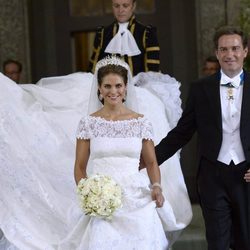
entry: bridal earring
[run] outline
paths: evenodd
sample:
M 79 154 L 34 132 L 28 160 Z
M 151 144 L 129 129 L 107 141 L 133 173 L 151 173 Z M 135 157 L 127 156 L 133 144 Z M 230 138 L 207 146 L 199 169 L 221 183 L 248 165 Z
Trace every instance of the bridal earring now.
M 123 102 L 127 101 L 126 100 L 127 93 L 126 92 L 123 98 L 122 101 Z
M 100 101 L 103 101 L 103 97 L 102 94 L 98 94 L 100 95 L 98 97 Z

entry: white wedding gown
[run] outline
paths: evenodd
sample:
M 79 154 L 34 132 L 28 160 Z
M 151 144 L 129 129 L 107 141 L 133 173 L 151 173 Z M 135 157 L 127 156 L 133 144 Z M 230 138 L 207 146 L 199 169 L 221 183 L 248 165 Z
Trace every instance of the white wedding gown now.
M 5 235 L 0 241 L 0 249 L 41 250 L 48 250 L 103 249 L 124 249 L 118 245 L 126 239 L 127 245 L 126 249 L 134 249 L 132 246 L 139 246 L 135 249 L 163 249 L 172 239 L 172 232 L 181 230 L 191 221 L 192 213 L 177 154 L 161 165 L 162 184 L 166 201 L 163 209 L 155 209 L 155 204 L 149 199 L 148 180 L 144 171 L 137 173 L 139 152 L 142 140 L 134 137 L 121 139 L 115 138 L 96 138 L 91 146 L 94 155 L 98 156 L 89 167 L 92 172 L 105 170 L 106 175 L 108 170 L 114 178 L 123 177 L 118 183 L 134 190 L 128 190 L 128 201 L 116 216 L 112 226 L 105 221 L 91 219 L 83 214 L 79 207 L 76 195 L 73 174 L 73 169 L 75 153 L 75 135 L 79 121 L 82 117 L 87 115 L 88 98 L 93 75 L 89 73 L 77 73 L 61 77 L 45 78 L 39 81 L 37 85 L 17 85 L 0 73 L 0 181 L 1 185 L 0 194 L 0 227 Z M 143 74 L 143 85 L 136 77 L 137 84 L 136 93 L 139 100 L 139 110 L 152 123 L 154 132 L 154 141 L 156 145 L 166 135 L 172 125 L 169 121 L 176 121 L 180 113 L 179 92 L 179 85 L 174 81 L 162 79 L 162 74 L 149 76 L 148 81 Z M 169 103 L 175 110 L 174 114 L 165 108 L 169 105 L 164 100 L 157 88 L 165 90 Z M 151 77 L 157 77 L 158 81 L 154 81 L 154 85 L 150 86 Z M 163 228 L 168 234 L 168 241 L 163 234 Z M 112 242 L 113 248 L 109 245 L 114 236 L 118 239 Z M 117 171 L 112 171 L 108 166 L 115 167 Z M 150 248 L 150 243 L 160 245 Z M 133 229 L 133 221 L 139 227 Z M 142 236 L 146 238 L 135 244 Z M 127 155 L 126 162 L 123 155 L 125 151 Z M 93 120 L 98 124 L 105 121 Z M 130 213 L 124 212 L 126 209 L 130 209 Z M 147 221 L 142 219 L 147 215 Z M 126 128 L 131 122 L 127 121 Z M 97 248 L 101 241 L 102 246 Z M 141 188 L 135 193 L 137 187 Z M 115 248 L 116 243 L 119 247 Z

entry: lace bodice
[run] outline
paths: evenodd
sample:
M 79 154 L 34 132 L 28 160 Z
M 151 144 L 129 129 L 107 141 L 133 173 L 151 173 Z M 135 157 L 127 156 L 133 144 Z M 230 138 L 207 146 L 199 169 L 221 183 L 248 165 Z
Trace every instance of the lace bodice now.
M 82 118 L 79 124 L 77 132 L 77 138 L 82 139 L 90 139 L 90 161 L 88 169 L 88 173 L 104 173 L 120 179 L 121 176 L 129 176 L 134 173 L 138 172 L 139 161 L 142 147 L 142 140 L 147 139 L 152 140 L 153 136 L 152 127 L 151 123 L 147 119 L 143 117 L 135 119 L 116 121 L 109 121 L 99 117 L 89 116 Z
M 153 139 L 153 135 L 152 126 L 150 122 L 144 117 L 140 117 L 136 119 L 113 121 L 105 120 L 104 118 L 91 116 L 87 116 L 82 118 L 79 124 L 77 132 L 77 139 L 91 139 L 97 137 L 120 138 L 129 138 L 134 137 L 142 139 Z
M 152 140 L 153 137 L 152 126 L 151 124 L 146 118 L 142 117 L 135 119 L 115 121 L 108 121 L 103 118 L 99 117 L 89 116 L 82 118 L 79 124 L 77 132 L 77 139 L 90 139 L 90 150 L 92 159 L 97 159 L 111 157 L 119 158 L 120 157 L 126 157 L 139 159 L 142 146 L 142 140 L 147 139 Z

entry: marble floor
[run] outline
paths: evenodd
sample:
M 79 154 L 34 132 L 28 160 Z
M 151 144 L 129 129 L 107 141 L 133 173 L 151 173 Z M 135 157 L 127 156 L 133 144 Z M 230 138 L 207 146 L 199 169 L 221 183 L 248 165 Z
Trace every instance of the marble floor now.
M 192 205 L 193 213 L 193 218 L 190 224 L 187 228 L 183 230 L 182 234 L 172 247 L 171 250 L 207 250 L 207 246 L 205 238 L 205 228 L 201 210 L 199 205 Z

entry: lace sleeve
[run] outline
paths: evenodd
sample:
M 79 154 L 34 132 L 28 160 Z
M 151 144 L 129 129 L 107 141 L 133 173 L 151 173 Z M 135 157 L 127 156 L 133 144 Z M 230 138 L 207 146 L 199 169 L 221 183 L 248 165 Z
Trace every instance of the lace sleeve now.
M 141 133 L 142 133 L 141 135 L 143 139 L 149 140 L 153 140 L 153 127 L 151 123 L 148 119 L 144 118 L 142 121 L 142 126 Z
M 91 131 L 88 117 L 83 117 L 80 121 L 77 129 L 76 136 L 77 139 L 84 139 L 86 140 L 91 138 Z

